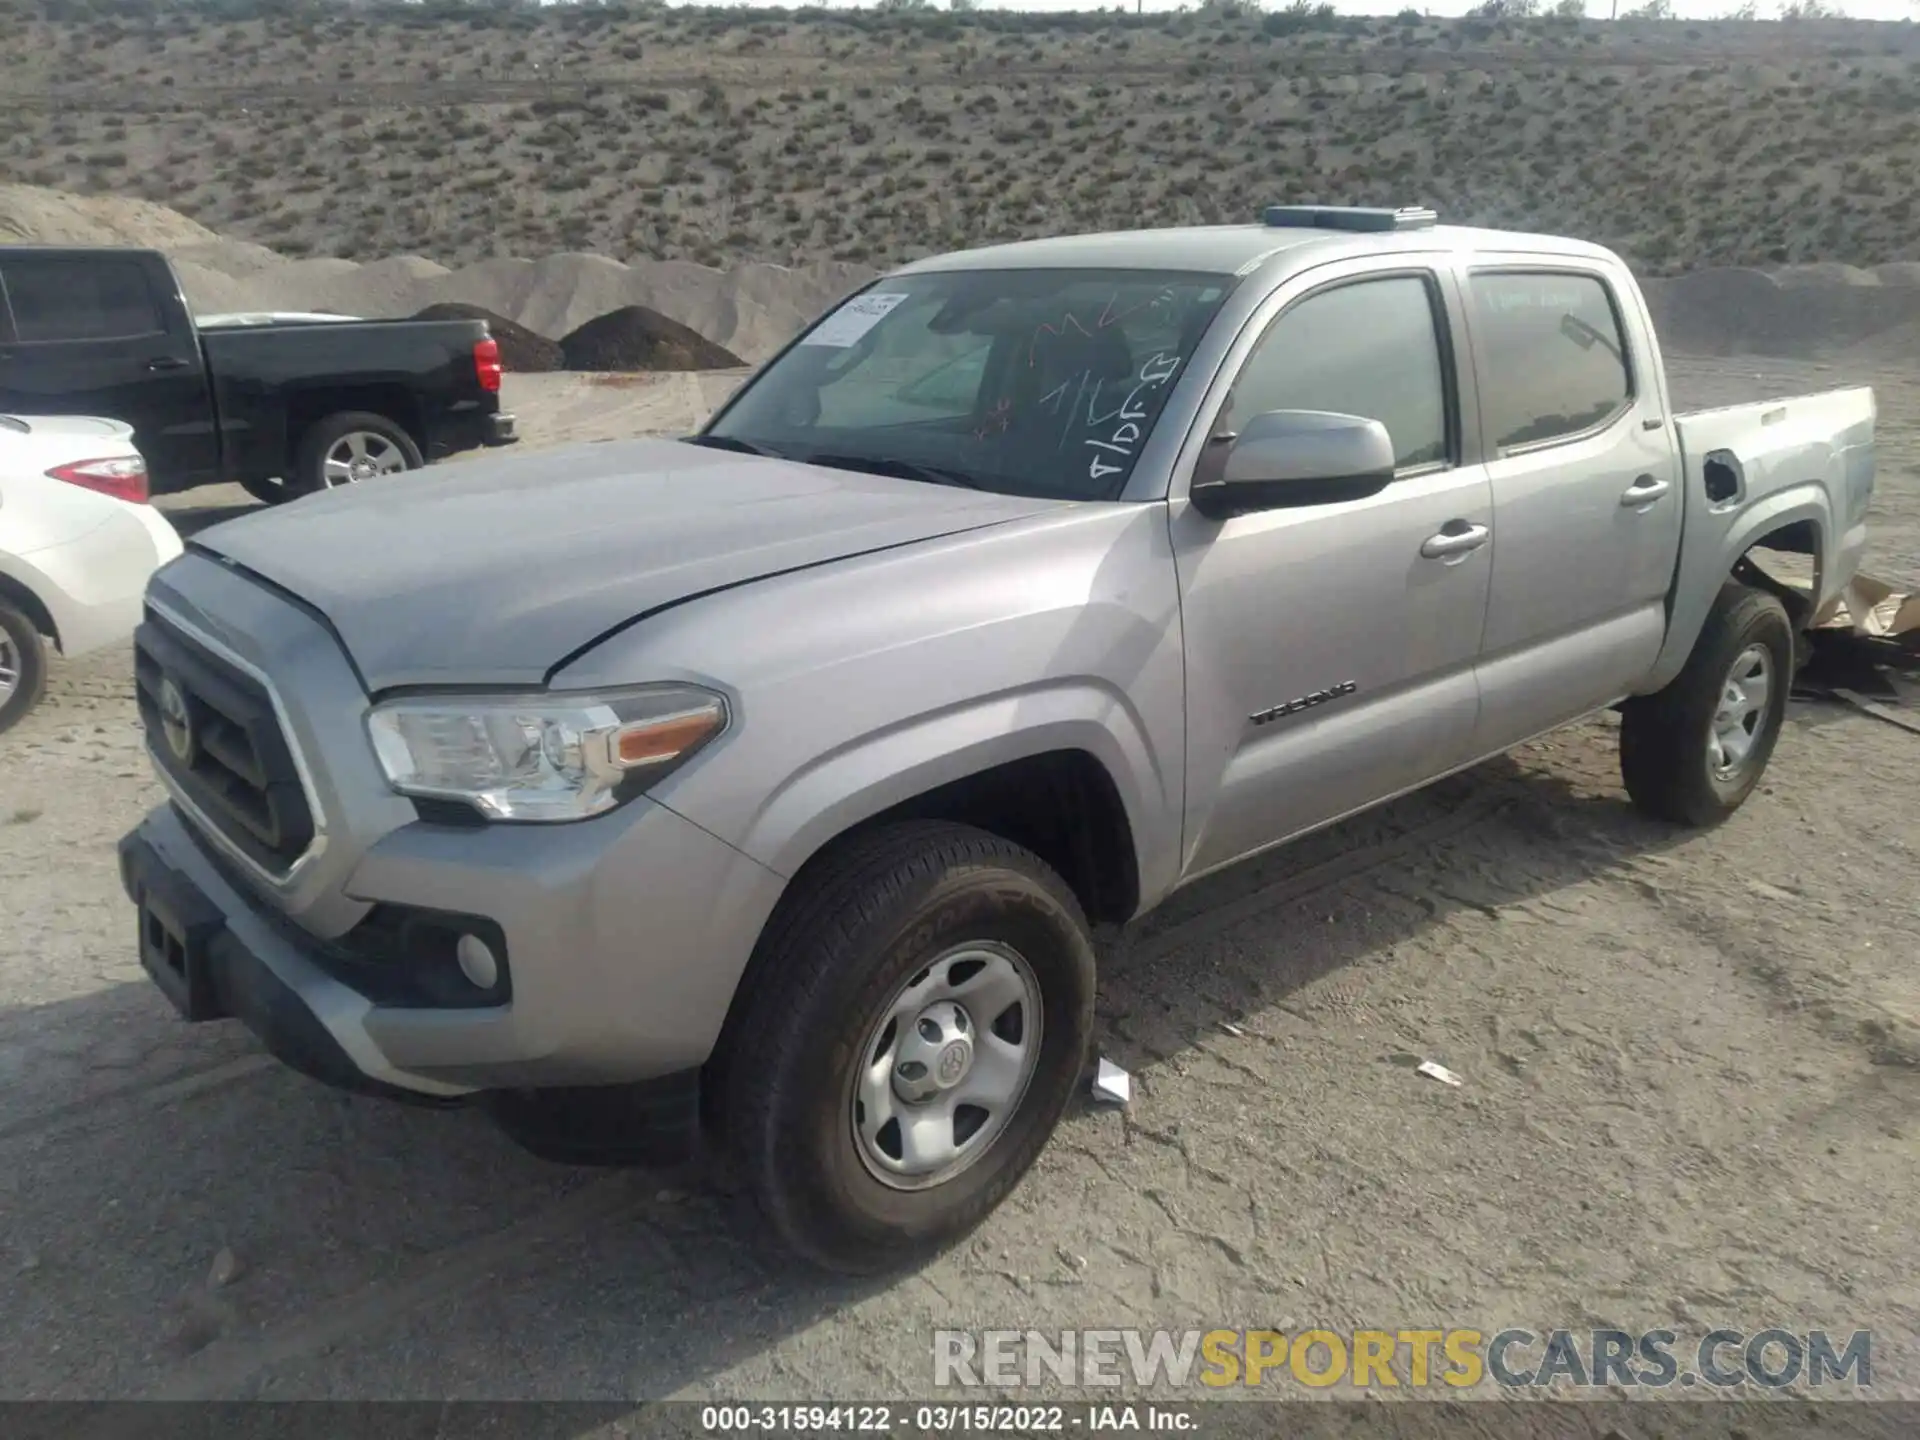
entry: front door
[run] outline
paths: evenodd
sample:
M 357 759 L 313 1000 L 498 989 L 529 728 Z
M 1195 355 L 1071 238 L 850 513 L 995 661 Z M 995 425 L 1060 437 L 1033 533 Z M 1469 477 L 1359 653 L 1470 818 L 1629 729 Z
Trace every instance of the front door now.
M 1266 510 L 1215 522 L 1186 504 L 1187 477 L 1176 476 L 1170 518 L 1182 592 L 1189 714 L 1185 877 L 1210 870 L 1444 773 L 1464 760 L 1479 712 L 1475 668 L 1489 590 L 1491 498 L 1484 467 L 1463 461 L 1455 294 L 1450 278 L 1400 259 L 1389 269 L 1376 261 L 1326 267 L 1290 281 L 1249 323 L 1200 415 L 1196 467 L 1218 462 L 1230 433 L 1251 416 L 1273 409 L 1330 411 L 1380 420 L 1393 440 L 1399 467 L 1395 481 L 1370 498 Z
M 156 491 L 182 488 L 218 479 L 218 448 L 207 376 L 184 307 L 163 305 L 147 260 L 138 254 L 0 255 L 0 293 L 11 316 L 10 333 L 0 334 L 0 411 L 32 415 L 86 415 L 120 420 L 132 426 Z

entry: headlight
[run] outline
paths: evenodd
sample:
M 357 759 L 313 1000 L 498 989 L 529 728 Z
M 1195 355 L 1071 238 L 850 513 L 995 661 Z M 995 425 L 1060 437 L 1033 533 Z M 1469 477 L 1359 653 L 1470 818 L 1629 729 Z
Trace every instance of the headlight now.
M 367 719 L 373 747 L 391 785 L 403 795 L 467 801 L 488 819 L 549 822 L 575 820 L 602 813 L 665 776 L 726 727 L 729 712 L 723 697 L 695 686 L 665 685 L 596 693 L 542 693 L 514 696 L 417 696 L 377 705 Z

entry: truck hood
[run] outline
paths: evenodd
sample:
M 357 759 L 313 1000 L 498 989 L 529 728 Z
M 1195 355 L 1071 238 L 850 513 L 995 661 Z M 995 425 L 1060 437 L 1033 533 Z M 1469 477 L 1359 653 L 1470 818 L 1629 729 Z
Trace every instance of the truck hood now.
M 755 579 L 1038 514 L 1066 502 L 997 495 L 723 452 L 671 440 L 641 440 L 449 463 L 253 512 L 201 532 L 191 544 L 288 592 L 326 616 L 372 692 L 413 684 L 538 685 L 559 665 L 613 631 L 664 607 Z

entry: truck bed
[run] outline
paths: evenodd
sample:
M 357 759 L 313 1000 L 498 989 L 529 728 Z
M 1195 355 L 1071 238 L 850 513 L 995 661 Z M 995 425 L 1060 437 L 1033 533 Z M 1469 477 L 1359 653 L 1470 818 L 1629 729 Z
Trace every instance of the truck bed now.
M 1813 563 L 1812 606 L 1816 610 L 1841 591 L 1857 569 L 1866 541 L 1866 517 L 1874 486 L 1874 434 L 1878 407 L 1871 387 L 1852 387 L 1755 403 L 1680 413 L 1673 418 L 1682 459 L 1685 493 L 1682 540 L 1668 638 L 1649 688 L 1665 684 L 1682 667 L 1718 590 L 1718 582 L 1747 551 L 1765 540 L 1769 548 L 1808 555 Z

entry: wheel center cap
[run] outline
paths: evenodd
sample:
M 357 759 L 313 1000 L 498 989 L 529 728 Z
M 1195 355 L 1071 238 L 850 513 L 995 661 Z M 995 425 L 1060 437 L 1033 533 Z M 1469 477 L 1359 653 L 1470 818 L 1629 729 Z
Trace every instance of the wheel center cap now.
M 975 1054 L 971 1019 L 963 1007 L 948 1000 L 930 1005 L 905 1026 L 895 1057 L 893 1074 L 895 1094 L 910 1104 L 923 1104 L 959 1086 L 969 1075 Z
M 941 1088 L 950 1088 L 963 1079 L 971 1067 L 972 1045 L 964 1039 L 956 1039 L 944 1047 L 940 1052 L 934 1068 L 935 1077 Z

